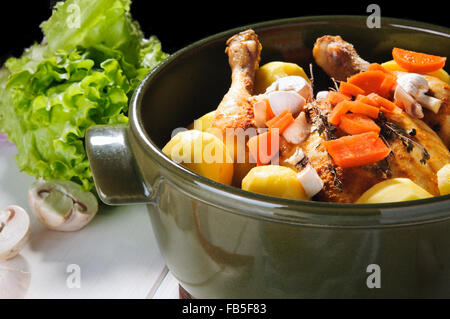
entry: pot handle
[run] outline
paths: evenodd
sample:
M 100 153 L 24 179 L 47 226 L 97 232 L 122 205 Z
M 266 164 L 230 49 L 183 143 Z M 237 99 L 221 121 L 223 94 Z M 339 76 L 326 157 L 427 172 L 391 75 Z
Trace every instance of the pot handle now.
M 112 205 L 146 203 L 150 203 L 149 196 L 150 192 L 143 181 L 131 151 L 128 138 L 127 125 L 104 126 L 100 125 L 91 127 L 87 130 L 85 139 L 86 145 L 86 150 L 95 185 L 100 198 L 105 204 Z

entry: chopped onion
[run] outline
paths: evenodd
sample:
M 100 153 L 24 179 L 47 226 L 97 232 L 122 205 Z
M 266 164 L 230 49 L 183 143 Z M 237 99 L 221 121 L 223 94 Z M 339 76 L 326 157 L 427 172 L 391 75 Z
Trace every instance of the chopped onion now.
M 302 96 L 297 93 L 293 91 L 274 91 L 269 93 L 268 93 L 267 97 L 271 108 L 275 116 L 279 115 L 281 113 L 286 109 L 291 112 L 294 117 L 302 110 L 304 105 L 306 104 L 306 100 Z
M 274 91 L 293 91 L 297 93 L 302 96 L 305 100 L 309 100 L 313 97 L 312 89 L 311 85 L 304 78 L 300 76 L 285 76 L 287 77 L 282 77 L 278 79 L 273 83 L 266 89 L 266 93 Z
M 322 99 L 326 99 L 328 97 L 329 91 L 319 91 L 316 95 L 316 100 Z
M 297 176 L 301 183 L 308 197 L 312 197 L 316 194 L 321 191 L 324 185 L 323 181 L 321 179 L 318 175 L 316 171 L 312 166 L 313 165 L 308 164 L 302 171 L 297 174 Z
M 299 144 L 308 138 L 310 133 L 311 125 L 307 121 L 305 112 L 301 112 L 292 124 L 286 128 L 282 134 L 287 141 L 292 144 Z

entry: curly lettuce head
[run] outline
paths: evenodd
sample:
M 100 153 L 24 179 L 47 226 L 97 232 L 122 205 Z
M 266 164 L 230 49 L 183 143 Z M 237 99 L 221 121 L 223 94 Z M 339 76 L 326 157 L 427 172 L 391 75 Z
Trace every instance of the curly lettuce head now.
M 162 52 L 160 43 L 154 35 L 149 40 L 144 39 L 137 22 L 132 20 L 129 11 L 130 0 L 69 0 L 57 3 L 50 19 L 41 25 L 46 39 L 45 44 L 36 44 L 27 49 L 21 57 L 8 59 L 0 72 L 0 132 L 8 134 L 9 140 L 17 145 L 16 161 L 19 168 L 30 175 L 46 179 L 70 180 L 78 183 L 86 190 L 94 191 L 94 185 L 84 145 L 85 132 L 92 125 L 127 123 L 128 105 L 130 97 L 140 80 L 155 66 L 168 56 Z

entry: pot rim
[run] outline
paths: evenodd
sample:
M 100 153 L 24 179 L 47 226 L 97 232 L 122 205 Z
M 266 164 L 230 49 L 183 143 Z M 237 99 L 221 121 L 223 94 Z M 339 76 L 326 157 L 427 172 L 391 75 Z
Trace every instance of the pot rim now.
M 195 42 L 173 53 L 150 72 L 141 82 L 135 91 L 130 103 L 130 128 L 132 133 L 146 153 L 172 176 L 182 178 L 177 180 L 163 176 L 172 183 L 183 188 L 184 192 L 201 201 L 226 210 L 230 212 L 256 218 L 261 218 L 277 222 L 325 227 L 349 227 L 366 228 L 403 226 L 442 221 L 450 219 L 450 195 L 441 196 L 425 199 L 402 202 L 375 204 L 347 204 L 310 201 L 302 201 L 278 198 L 246 191 L 241 189 L 216 182 L 195 173 L 176 163 L 166 156 L 159 147 L 155 144 L 147 133 L 143 124 L 139 119 L 143 96 L 152 82 L 156 81 L 159 76 L 166 66 L 175 62 L 194 48 L 198 48 L 216 40 L 231 36 L 245 29 L 252 28 L 256 31 L 280 25 L 303 23 L 317 23 L 321 21 L 340 20 L 366 20 L 367 16 L 347 15 L 320 15 L 272 20 L 239 27 L 215 34 Z M 392 27 L 435 34 L 450 38 L 450 29 L 441 26 L 405 19 L 383 17 L 382 21 Z M 204 197 L 205 193 L 215 196 Z M 427 209 L 434 212 L 426 213 Z

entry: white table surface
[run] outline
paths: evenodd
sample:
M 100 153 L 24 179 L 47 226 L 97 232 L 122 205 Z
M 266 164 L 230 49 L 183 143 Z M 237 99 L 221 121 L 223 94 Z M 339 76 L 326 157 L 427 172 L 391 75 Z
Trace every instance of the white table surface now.
M 14 160 L 16 149 L 11 145 L 0 144 L 0 210 L 10 205 L 19 205 L 29 212 L 31 219 L 31 234 L 28 244 L 17 257 L 6 262 L 0 262 L 0 281 L 11 280 L 19 286 L 20 294 L 11 297 L 29 298 L 178 298 L 178 282 L 170 273 L 166 267 L 158 249 L 148 215 L 144 205 L 109 207 L 100 211 L 90 224 L 78 232 L 59 232 L 46 229 L 32 214 L 28 205 L 27 194 L 28 188 L 35 179 L 19 171 Z M 73 285 L 74 268 L 79 269 L 79 288 Z M 0 298 L 10 297 L 7 292 L 0 293 Z

